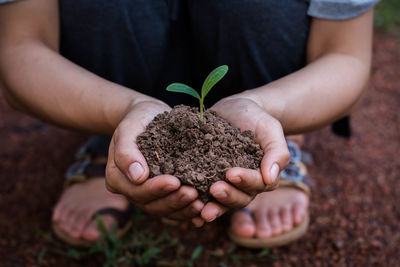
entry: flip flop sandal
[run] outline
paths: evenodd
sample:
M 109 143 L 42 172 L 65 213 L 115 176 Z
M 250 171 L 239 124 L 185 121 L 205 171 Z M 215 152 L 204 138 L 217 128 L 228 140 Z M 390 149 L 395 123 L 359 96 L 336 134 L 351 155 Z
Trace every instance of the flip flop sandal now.
M 65 177 L 66 179 L 64 183 L 64 190 L 74 184 L 84 182 L 90 179 L 104 179 L 106 163 L 107 159 L 103 156 L 90 153 L 82 153 L 82 149 L 77 155 L 78 159 L 67 171 Z M 117 223 L 117 228 L 115 234 L 117 238 L 120 238 L 126 234 L 133 224 L 131 219 L 134 209 L 133 205 L 129 204 L 128 208 L 124 211 L 111 207 L 106 207 L 99 210 L 93 215 L 92 220 L 95 220 L 96 215 L 110 215 L 114 217 Z M 53 222 L 52 224 L 52 228 L 57 238 L 70 245 L 76 247 L 90 247 L 94 243 L 83 239 L 76 239 L 71 237 L 62 230 L 58 224 Z
M 303 161 L 312 164 L 312 156 L 306 154 L 299 149 L 295 143 L 288 141 L 288 145 L 291 156 L 289 165 L 281 172 L 280 178 L 279 187 L 288 187 L 295 188 L 302 191 L 310 197 L 311 193 L 310 187 L 311 183 L 307 175 L 307 169 Z M 307 212 L 302 222 L 291 230 L 282 234 L 264 239 L 260 238 L 250 238 L 242 237 L 236 234 L 231 230 L 228 231 L 228 235 L 233 242 L 241 246 L 251 248 L 272 248 L 287 245 L 297 240 L 304 235 L 307 231 L 310 219 L 309 213 Z M 252 212 L 249 209 L 245 208 L 241 210 L 251 216 L 253 216 Z M 310 157 L 305 160 L 303 159 L 306 157 Z

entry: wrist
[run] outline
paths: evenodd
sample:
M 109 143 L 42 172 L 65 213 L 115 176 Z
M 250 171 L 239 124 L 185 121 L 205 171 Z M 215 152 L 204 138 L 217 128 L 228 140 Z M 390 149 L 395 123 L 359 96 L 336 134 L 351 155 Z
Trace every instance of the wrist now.
M 274 88 L 266 88 L 267 86 L 247 90 L 242 92 L 237 95 L 239 97 L 248 99 L 252 101 L 258 105 L 261 109 L 276 119 L 281 122 L 282 117 L 284 109 L 284 102 L 282 96 L 280 96 Z
M 143 106 L 150 106 L 148 105 L 155 107 L 164 107 L 165 109 L 169 109 L 168 105 L 162 101 L 158 99 L 138 92 L 132 91 L 133 93 L 128 99 L 128 103 L 121 114 L 120 118 L 119 119 L 115 125 L 115 129 L 123 119 L 131 112 L 135 109 L 139 108 L 143 108 Z
M 109 99 L 103 107 L 103 114 L 106 119 L 108 127 L 107 133 L 112 134 L 117 127 L 127 114 L 137 105 L 142 102 L 147 101 L 154 100 L 154 98 L 147 96 L 143 94 L 127 88 L 118 85 L 119 92 L 117 97 Z

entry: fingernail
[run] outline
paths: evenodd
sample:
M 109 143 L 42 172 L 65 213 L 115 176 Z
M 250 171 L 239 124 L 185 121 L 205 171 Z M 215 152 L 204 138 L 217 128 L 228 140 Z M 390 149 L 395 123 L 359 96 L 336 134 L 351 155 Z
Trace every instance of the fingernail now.
M 270 173 L 272 181 L 273 184 L 278 178 L 279 172 L 279 170 L 280 172 L 279 167 L 277 163 L 274 163 L 271 168 Z
M 133 162 L 129 167 L 129 177 L 133 182 L 137 182 L 142 176 L 144 172 L 144 168 L 142 167 L 140 163 L 136 162 Z
M 231 182 L 236 183 L 240 183 L 241 182 L 241 178 L 239 177 L 233 177 L 228 180 Z
M 219 192 L 216 192 L 212 195 L 218 199 L 223 199 L 227 197 L 227 194 L 223 191 Z
M 208 220 L 208 222 L 210 222 L 214 221 L 217 217 L 217 215 L 214 216 L 210 218 L 212 219 Z

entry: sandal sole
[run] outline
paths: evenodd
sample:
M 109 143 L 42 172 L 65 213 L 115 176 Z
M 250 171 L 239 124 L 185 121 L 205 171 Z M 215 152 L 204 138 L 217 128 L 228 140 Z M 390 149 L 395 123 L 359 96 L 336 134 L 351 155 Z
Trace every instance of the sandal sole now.
M 228 235 L 233 242 L 241 246 L 249 248 L 273 248 L 286 245 L 291 243 L 297 240 L 303 236 L 307 232 L 309 224 L 310 217 L 308 212 L 305 217 L 301 223 L 290 231 L 280 234 L 281 235 L 271 237 L 266 239 L 256 238 L 245 238 L 237 235 L 231 230 L 228 231 Z

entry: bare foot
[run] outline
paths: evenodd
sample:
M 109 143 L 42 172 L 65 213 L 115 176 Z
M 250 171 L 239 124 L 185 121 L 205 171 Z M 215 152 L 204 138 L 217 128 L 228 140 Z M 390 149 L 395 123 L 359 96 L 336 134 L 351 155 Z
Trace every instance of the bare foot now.
M 303 192 L 294 188 L 283 187 L 271 192 L 260 193 L 247 207 L 252 212 L 253 217 L 243 211 L 238 211 L 233 214 L 231 218 L 231 230 L 237 235 L 244 237 L 268 238 L 289 231 L 302 222 L 306 214 L 309 203 L 309 197 Z
M 106 190 L 104 178 L 92 178 L 83 183 L 78 183 L 73 185 L 65 190 L 55 207 L 53 213 L 52 220 L 59 225 L 60 229 L 72 238 L 79 239 L 83 239 L 94 243 L 100 236 L 96 220 L 93 220 L 93 215 L 99 210 L 103 208 L 109 207 L 118 209 L 122 211 L 127 209 L 128 205 L 128 201 L 123 196 L 111 193 Z M 108 231 L 115 222 L 115 218 L 110 215 L 101 215 L 103 221 L 106 228 Z

